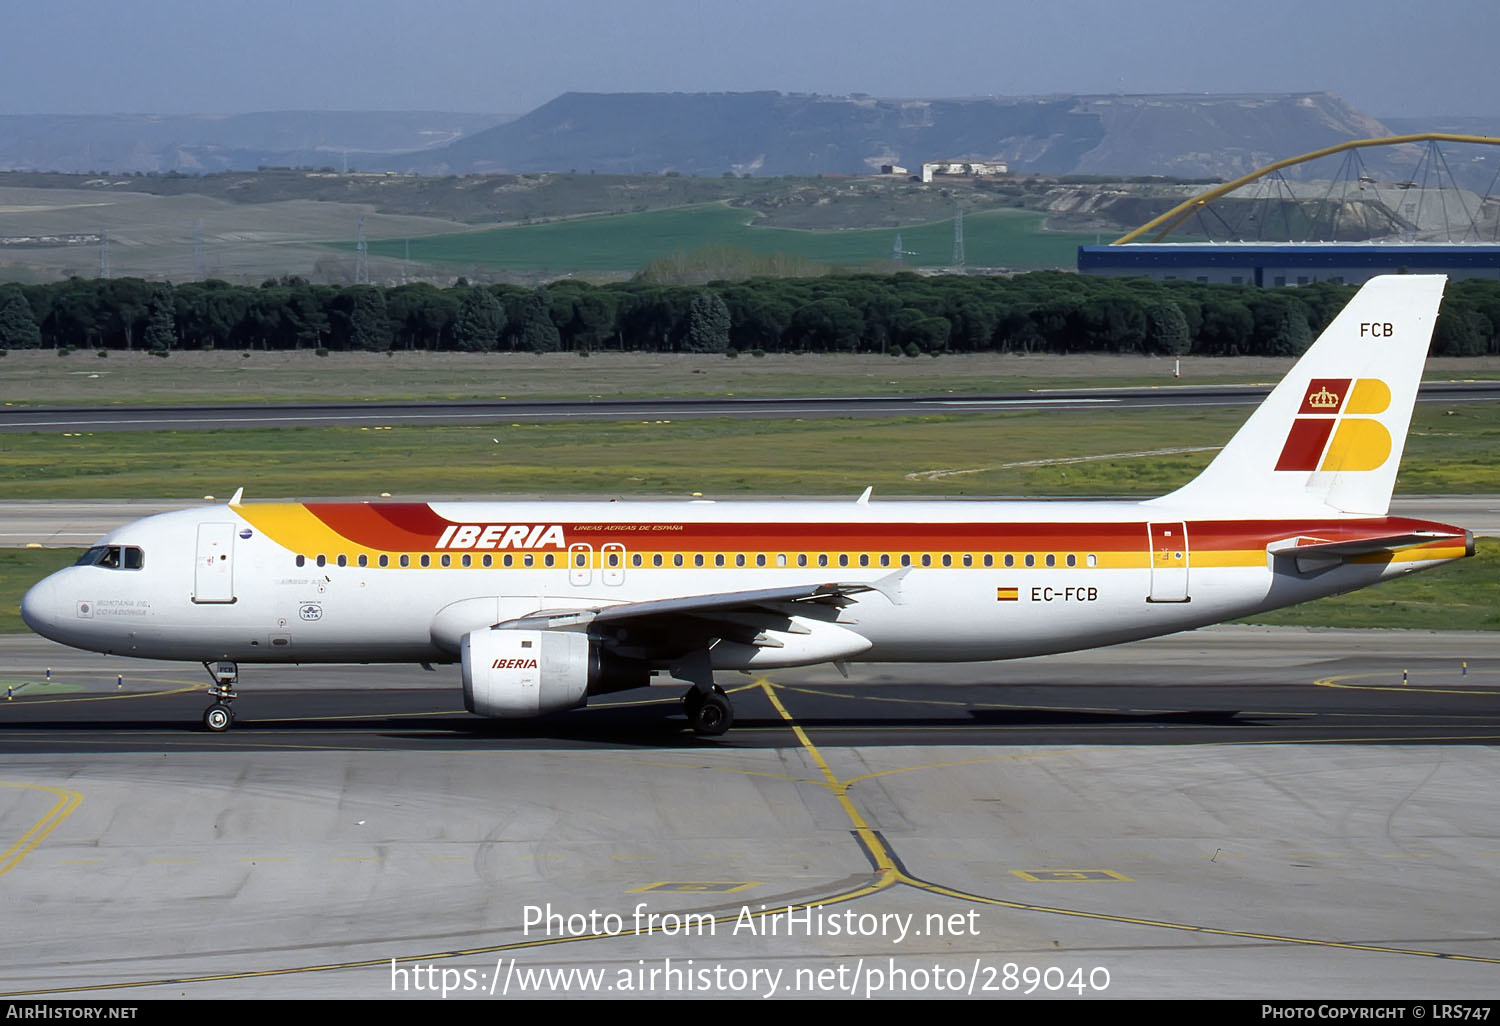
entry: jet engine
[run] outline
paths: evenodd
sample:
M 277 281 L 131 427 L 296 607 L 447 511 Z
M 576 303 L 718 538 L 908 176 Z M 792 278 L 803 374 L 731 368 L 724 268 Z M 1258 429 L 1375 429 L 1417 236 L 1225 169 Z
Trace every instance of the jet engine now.
M 466 707 L 470 712 L 487 717 L 524 718 L 585 706 L 589 696 L 649 685 L 651 668 L 645 663 L 623 659 L 580 632 L 492 628 L 465 633 L 461 643 L 462 680 Z

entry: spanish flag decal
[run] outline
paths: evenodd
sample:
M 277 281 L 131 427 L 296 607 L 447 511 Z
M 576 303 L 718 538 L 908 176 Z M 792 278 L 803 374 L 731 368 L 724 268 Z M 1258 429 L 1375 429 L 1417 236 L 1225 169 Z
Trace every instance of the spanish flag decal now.
M 1016 587 L 997 587 L 997 601 L 1017 601 L 1019 589 Z

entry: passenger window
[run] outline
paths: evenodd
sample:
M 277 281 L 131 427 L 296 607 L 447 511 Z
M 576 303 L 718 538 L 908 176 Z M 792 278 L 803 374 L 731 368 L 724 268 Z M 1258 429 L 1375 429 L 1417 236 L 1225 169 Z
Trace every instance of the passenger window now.
M 1045 556 L 1045 565 L 1049 568 L 1055 567 L 1056 563 L 1056 556 L 1050 553 Z
M 1093 567 L 1097 566 L 1097 556 L 1094 554 L 1088 554 L 1086 562 L 1089 567 Z
M 1024 561 L 1026 567 L 1030 568 L 1035 566 L 1035 556 L 1032 554 L 1026 554 Z
M 860 554 L 859 559 L 859 565 L 862 567 L 869 567 L 869 554 Z
M 508 568 L 512 567 L 514 562 L 514 556 L 508 553 L 503 555 L 502 562 L 503 567 Z
M 554 554 L 549 553 L 544 556 L 544 566 L 549 568 L 554 566 Z
M 797 556 L 797 565 L 800 567 L 806 567 L 808 563 L 807 555 L 804 553 Z
M 788 565 L 787 560 L 787 556 L 784 554 L 778 554 L 776 558 L 776 565 L 779 567 L 785 567 Z
M 347 556 L 343 554 L 339 554 L 337 558 L 337 565 L 340 567 L 346 567 L 348 564 Z
M 952 557 L 948 554 L 944 554 L 942 557 L 942 565 L 949 568 L 952 564 Z
M 736 556 L 736 567 L 744 567 L 746 564 L 746 556 L 742 553 L 738 553 Z
M 990 553 L 983 556 L 983 567 L 989 568 L 993 566 L 993 557 Z
M 694 559 L 694 563 L 695 567 L 703 567 L 705 564 L 705 559 L 704 555 L 700 553 L 701 554 L 695 554 Z
M 923 554 L 921 557 L 921 565 L 924 567 L 931 567 L 931 554 Z
M 820 554 L 818 557 L 818 567 L 827 567 L 829 564 L 829 558 L 827 554 Z
M 715 566 L 721 568 L 726 565 L 725 555 L 721 553 L 715 555 Z
M 904 567 L 908 567 L 912 565 L 912 560 L 910 554 L 902 554 L 901 559 L 901 565 Z
M 847 567 L 849 564 L 849 558 L 848 554 L 840 554 L 838 558 L 838 563 L 840 567 Z
M 357 563 L 359 567 L 363 568 L 368 566 L 368 558 L 366 554 L 360 554 L 357 558 Z
M 1066 556 L 1066 565 L 1071 568 L 1076 566 L 1077 562 L 1076 555 L 1071 553 Z
M 638 553 L 632 555 L 632 565 L 637 568 L 643 566 L 643 556 Z
M 890 554 L 882 554 L 880 557 L 880 567 L 890 567 Z
M 684 565 L 684 558 L 682 553 L 676 553 L 673 558 L 673 565 L 676 567 L 680 567 Z
M 306 557 L 300 554 L 296 556 L 295 565 L 300 568 L 305 566 Z
M 468 568 L 472 566 L 472 558 L 470 554 L 464 554 L 461 558 L 461 567 Z
M 430 555 L 424 554 L 419 557 L 419 563 L 421 568 L 430 568 Z
M 440 558 L 440 565 L 444 568 L 451 567 L 451 556 L 447 554 L 443 554 Z
M 407 554 L 402 554 L 399 558 L 399 565 L 403 568 L 409 567 L 410 563 L 410 556 Z
M 378 557 L 378 563 L 381 568 L 385 568 L 389 566 L 389 559 L 388 555 L 383 554 Z
M 756 554 L 756 567 L 764 567 L 766 564 L 766 558 L 765 554 Z
M 1003 564 L 1006 568 L 1010 568 L 1014 566 L 1014 555 L 1009 553 L 1004 556 Z
M 493 557 L 489 554 L 485 554 L 482 558 L 482 566 L 485 568 L 490 568 L 493 564 Z
M 315 562 L 318 567 L 322 567 L 326 566 L 326 556 L 320 553 L 316 558 Z
M 522 557 L 522 564 L 524 568 L 532 568 L 534 561 L 534 555 L 531 553 L 525 553 Z
M 962 565 L 965 567 L 971 567 L 973 564 L 973 559 L 972 555 L 967 553 L 962 556 Z
M 663 564 L 663 556 L 660 554 L 655 554 L 652 558 L 652 565 L 655 567 L 661 567 Z

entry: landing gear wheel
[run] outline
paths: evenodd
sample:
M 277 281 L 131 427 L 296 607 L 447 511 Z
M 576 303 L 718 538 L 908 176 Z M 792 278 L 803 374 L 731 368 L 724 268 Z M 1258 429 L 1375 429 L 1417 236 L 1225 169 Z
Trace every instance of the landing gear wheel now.
M 733 724 L 734 716 L 733 706 L 722 689 L 716 686 L 712 692 L 705 694 L 694 689 L 685 700 L 689 719 L 696 733 L 701 736 L 715 737 L 720 736 L 727 732 Z
M 204 727 L 211 732 L 222 732 L 228 730 L 234 719 L 232 711 L 227 704 L 215 703 L 206 710 L 203 717 Z

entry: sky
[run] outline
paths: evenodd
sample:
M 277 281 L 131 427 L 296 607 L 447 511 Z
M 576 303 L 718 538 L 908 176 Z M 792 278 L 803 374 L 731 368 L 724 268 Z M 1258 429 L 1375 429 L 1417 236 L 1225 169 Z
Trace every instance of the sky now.
M 433 110 L 522 114 L 567 91 L 776 91 L 921 98 L 1062 93 L 1335 92 L 1373 118 L 1500 115 L 1500 2 L 1490 0 L 1257 0 L 1234 4 L 1204 0 L 939 0 L 529 0 L 106 0 L 0 0 L 9 45 L 0 69 L 0 113 L 237 113 L 274 110 Z

